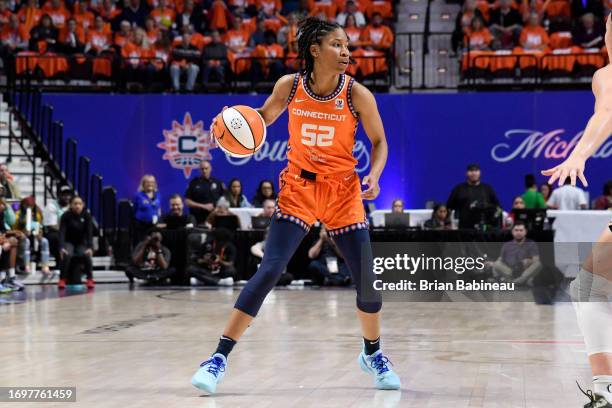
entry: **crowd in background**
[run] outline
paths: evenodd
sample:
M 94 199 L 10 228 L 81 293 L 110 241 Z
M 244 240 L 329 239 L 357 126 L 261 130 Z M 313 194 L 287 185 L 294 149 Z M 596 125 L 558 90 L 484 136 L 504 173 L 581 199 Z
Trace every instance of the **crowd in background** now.
M 237 249 L 234 241 L 234 232 L 239 229 L 266 230 L 275 212 L 277 194 L 272 180 L 262 180 L 249 200 L 239 179 L 234 178 L 226 184 L 214 176 L 211 162 L 203 161 L 199 165 L 200 174 L 190 180 L 183 195 L 174 193 L 167 200 L 169 212 L 162 212 L 163 203 L 155 177 L 151 175 L 143 176 L 137 192 L 132 199 L 131 258 L 125 272 L 132 284 L 137 279 L 156 285 L 168 283 L 178 271 L 171 265 L 173 254 L 163 242 L 163 230 L 193 230 L 187 240 L 188 252 L 185 269 L 193 285 L 232 286 L 238 274 L 236 268 Z M 73 278 L 80 283 L 80 276 L 85 274 L 87 287 L 93 288 L 95 284 L 92 271 L 94 223 L 81 198 L 68 186 L 60 186 L 54 199 L 41 209 L 33 196 L 21 197 L 19 188 L 6 165 L 0 166 L 0 268 L 0 291 L 20 290 L 24 287 L 15 274 L 30 274 L 40 267 L 42 283 L 54 278 L 50 263 L 52 259 L 60 273 L 58 286 L 63 289 Z M 507 279 L 512 269 L 516 283 L 528 283 L 540 266 L 535 260 L 523 262 L 525 257 L 533 258 L 533 247 L 528 253 L 522 245 L 529 227 L 515 215 L 525 209 L 543 210 L 547 209 L 576 210 L 591 208 L 602 210 L 612 210 L 612 179 L 604 185 L 603 194 L 590 202 L 585 191 L 567 182 L 556 188 L 545 183 L 538 185 L 533 175 L 525 176 L 525 191 L 515 197 L 511 208 L 504 212 L 493 187 L 481 181 L 480 166 L 471 163 L 466 170 L 466 180 L 453 188 L 446 203 L 433 204 L 432 215 L 420 228 L 435 230 L 464 229 L 479 229 L 485 226 L 511 230 L 514 239 L 508 245 L 519 245 L 522 250 L 506 248 L 500 259 L 490 264 L 494 279 Z M 318 285 L 346 286 L 351 284 L 350 274 L 340 252 L 322 226 L 307 254 L 309 259 L 308 271 L 313 282 Z M 252 260 L 256 265 L 261 261 L 265 248 L 265 237 L 251 247 Z M 233 211 L 239 208 L 254 208 L 250 225 L 241 225 L 240 218 Z M 405 210 L 403 200 L 398 198 L 391 205 L 391 214 L 402 214 Z M 293 282 L 293 275 L 286 270 L 279 281 L 280 286 Z
M 393 44 L 393 5 L 391 0 L 197 0 L 47 0 L 0 0 L 0 49 L 6 64 L 9 56 L 17 56 L 17 75 L 31 70 L 44 77 L 61 77 L 77 79 L 107 78 L 119 71 L 122 85 L 149 88 L 154 84 L 176 90 L 194 91 L 198 82 L 205 91 L 213 84 L 225 86 L 231 74 L 254 82 L 264 79 L 273 81 L 286 72 L 294 72 L 298 69 L 296 32 L 299 20 L 309 16 L 337 22 L 347 30 L 355 63 L 347 71 L 353 75 L 366 76 L 387 70 L 385 58 Z
M 205 237 L 198 231 L 187 241 L 191 249 L 186 268 L 193 285 L 233 285 L 236 274 L 236 247 L 232 241 L 233 232 L 238 229 L 266 229 L 275 211 L 276 192 L 272 180 L 262 180 L 250 201 L 243 189 L 239 179 L 231 179 L 227 184 L 214 176 L 211 163 L 203 160 L 200 164 L 200 175 L 191 179 L 183 196 L 174 193 L 169 200 L 170 213 L 162 214 L 160 197 L 154 177 L 146 174 L 142 179 L 139 192 L 133 197 L 134 215 L 132 268 L 129 273 L 130 279 L 139 278 L 158 285 L 177 272 L 168 267 L 171 254 L 163 245 L 158 231 L 171 228 L 195 228 L 211 232 Z M 504 212 L 493 187 L 481 181 L 480 166 L 471 163 L 467 168 L 465 181 L 453 188 L 446 203 L 433 205 L 432 216 L 419 227 L 426 229 L 438 230 L 453 229 L 480 229 L 485 227 L 511 230 L 513 235 L 525 238 L 529 227 L 515 216 L 518 211 L 526 209 L 543 209 L 579 210 L 589 208 L 585 191 L 568 183 L 556 189 L 545 183 L 538 186 L 533 175 L 525 176 L 525 192 L 514 199 L 512 207 Z M 339 251 L 325 229 L 321 227 L 317 238 L 308 252 L 309 263 L 308 270 L 312 281 L 319 285 L 347 285 L 351 283 L 350 274 Z M 612 180 L 604 186 L 604 194 L 593 201 L 594 209 L 612 209 Z M 261 207 L 261 212 L 251 219 L 251 225 L 241 225 L 240 218 L 232 210 Z M 251 253 L 258 263 L 263 256 L 265 237 L 251 248 Z M 503 261 L 491 265 L 497 278 L 509 275 Z M 404 200 L 395 199 L 391 207 L 391 213 L 404 213 Z M 535 266 L 523 275 L 515 277 L 519 283 L 527 283 L 533 276 Z M 286 284 L 292 281 L 291 273 L 284 273 L 280 284 Z
M 58 287 L 66 288 L 67 278 L 76 269 L 86 276 L 86 287 L 92 289 L 95 285 L 92 268 L 93 246 L 93 219 L 85 207 L 82 198 L 75 194 L 69 186 L 63 185 L 58 188 L 55 200 L 50 200 L 43 209 L 38 205 L 34 196 L 21 197 L 20 189 L 6 164 L 0 164 L 0 293 L 24 289 L 24 285 L 16 276 L 32 274 L 40 266 L 41 277 L 40 282 L 44 283 L 56 277 L 49 264 L 52 256 L 60 273 Z
M 575 65 L 589 67 L 591 71 L 604 65 L 607 54 L 604 43 L 605 19 L 612 9 L 612 0 L 498 0 L 491 2 L 487 0 L 465 0 L 455 20 L 455 27 L 452 37 L 452 47 L 455 52 L 460 48 L 474 52 L 497 51 L 499 56 L 506 52 L 510 52 L 514 55 L 530 55 L 536 57 L 540 62 L 543 55 L 593 54 L 594 58 L 584 55 L 576 58 L 569 56 L 556 59 L 548 58 L 543 67 L 552 70 L 573 72 Z M 501 58 L 494 60 L 480 57 L 480 64 L 472 60 L 472 67 L 495 70 L 511 67 L 513 60 Z M 522 69 L 531 67 L 534 62 L 533 58 L 525 58 L 518 63 Z M 467 68 L 467 58 L 463 68 Z

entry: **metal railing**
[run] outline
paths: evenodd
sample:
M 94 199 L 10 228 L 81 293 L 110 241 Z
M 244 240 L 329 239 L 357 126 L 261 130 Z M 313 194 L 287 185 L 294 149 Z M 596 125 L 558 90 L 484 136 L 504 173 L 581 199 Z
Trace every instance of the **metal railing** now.
M 33 194 L 36 194 L 37 177 L 42 175 L 37 173 L 36 158 L 40 158 L 44 162 L 43 183 L 43 194 L 45 205 L 49 197 L 56 197 L 57 186 L 64 184 L 71 186 L 82 198 L 92 215 L 99 229 L 100 234 L 108 234 L 112 237 L 116 237 L 117 219 L 117 209 L 116 190 L 112 187 L 102 187 L 103 178 L 98 174 L 90 175 L 91 160 L 84 156 L 78 156 L 77 143 L 74 139 L 68 139 L 64 142 L 64 128 L 62 122 L 53 120 L 53 107 L 42 102 L 42 96 L 39 90 L 34 90 L 30 87 L 17 88 L 13 82 L 13 88 L 9 88 L 5 94 L 9 107 L 9 138 L 16 141 L 23 149 L 27 158 L 32 164 L 32 178 Z M 13 117 L 17 119 L 21 130 L 21 135 L 17 136 L 13 130 L 12 122 Z M 35 150 L 33 155 L 29 154 L 26 149 L 24 143 L 27 138 Z

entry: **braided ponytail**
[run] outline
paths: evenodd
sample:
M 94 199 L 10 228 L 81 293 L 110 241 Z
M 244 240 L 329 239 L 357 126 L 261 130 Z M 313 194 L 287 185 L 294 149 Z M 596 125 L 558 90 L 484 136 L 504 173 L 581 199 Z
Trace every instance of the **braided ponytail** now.
M 301 73 L 308 79 L 314 68 L 314 58 L 310 51 L 310 46 L 314 44 L 321 44 L 321 40 L 329 33 L 339 28 L 343 28 L 337 23 L 332 23 L 313 17 L 308 17 L 298 23 L 297 39 L 298 47 L 298 58 L 304 62 L 304 68 Z

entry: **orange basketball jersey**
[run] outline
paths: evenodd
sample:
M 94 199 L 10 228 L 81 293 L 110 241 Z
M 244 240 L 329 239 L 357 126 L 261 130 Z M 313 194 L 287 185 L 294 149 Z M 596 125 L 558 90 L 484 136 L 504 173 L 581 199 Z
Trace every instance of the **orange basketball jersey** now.
M 358 123 L 358 115 L 352 106 L 351 93 L 354 79 L 344 73 L 340 75 L 337 88 L 329 95 L 323 97 L 316 95 L 307 85 L 305 75 L 295 74 L 293 85 L 288 101 L 288 119 L 289 140 L 287 157 L 289 162 L 305 170 L 319 174 L 331 174 L 353 170 L 357 162 L 352 153 L 355 140 L 355 134 Z

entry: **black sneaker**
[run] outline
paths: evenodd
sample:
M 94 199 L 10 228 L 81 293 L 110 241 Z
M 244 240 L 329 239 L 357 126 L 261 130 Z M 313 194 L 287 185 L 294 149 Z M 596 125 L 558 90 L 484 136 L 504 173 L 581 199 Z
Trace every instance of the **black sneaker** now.
M 590 402 L 584 405 L 584 408 L 612 408 L 612 404 L 606 400 L 603 396 L 594 393 L 590 390 L 584 391 L 577 382 L 578 387 L 582 393 L 590 399 Z

